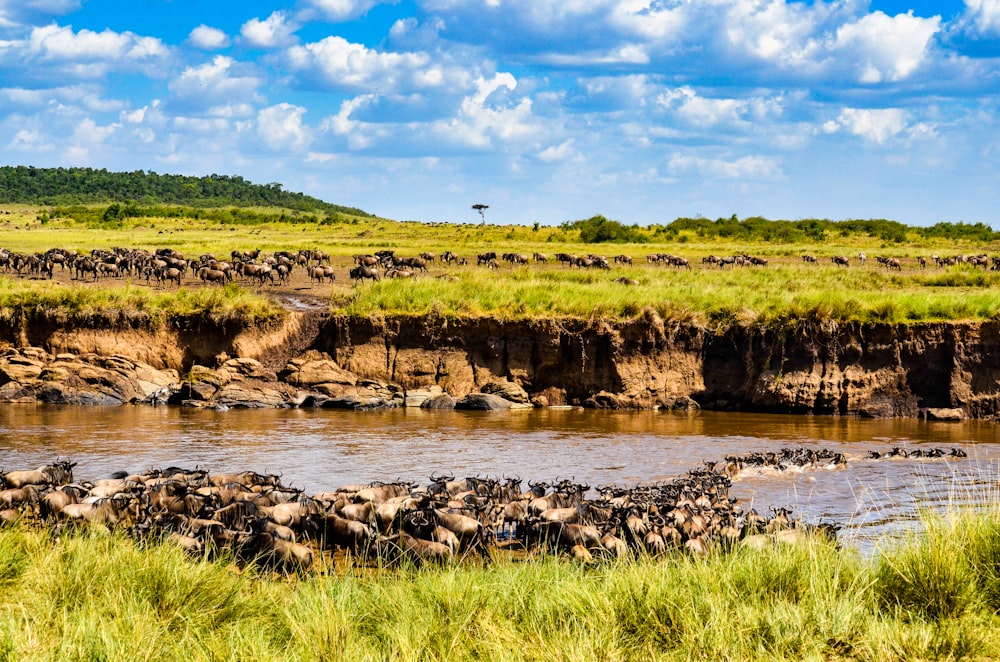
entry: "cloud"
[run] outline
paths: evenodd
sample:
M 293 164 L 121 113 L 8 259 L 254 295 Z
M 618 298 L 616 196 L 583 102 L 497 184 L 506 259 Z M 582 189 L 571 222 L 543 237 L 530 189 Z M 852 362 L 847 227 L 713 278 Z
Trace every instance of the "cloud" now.
M 480 77 L 475 83 L 476 92 L 462 100 L 458 113 L 452 120 L 435 123 L 435 131 L 442 139 L 473 148 L 482 149 L 492 146 L 495 138 L 504 143 L 539 136 L 541 128 L 532 116 L 532 100 L 526 97 L 515 100 L 509 96 L 517 87 L 517 81 L 512 74 L 504 72 L 496 74 L 490 79 Z
M 380 0 L 307 0 L 307 4 L 319 11 L 325 19 L 334 22 L 341 22 L 356 18 L 364 14 L 373 7 L 380 4 Z
M 608 51 L 593 51 L 570 53 L 550 53 L 532 59 L 535 61 L 561 67 L 580 67 L 624 64 L 637 65 L 642 65 L 650 63 L 650 58 L 641 45 L 627 44 Z
M 53 104 L 71 104 L 78 105 L 90 112 L 102 113 L 119 111 L 126 104 L 121 100 L 104 98 L 96 85 L 82 84 L 39 89 L 19 88 L 0 88 L 0 107 L 8 112 L 17 109 L 38 113 Z
M 1000 35 L 1000 0 L 965 0 L 965 6 L 964 23 L 971 26 L 973 32 L 983 36 L 995 37 Z
M 188 37 L 188 41 L 197 48 L 204 50 L 215 50 L 228 47 L 230 44 L 230 40 L 227 34 L 222 30 L 202 24 L 192 30 Z
M 914 17 L 912 12 L 891 17 L 879 11 L 866 15 L 857 22 L 845 25 L 838 29 L 833 50 L 853 59 L 857 64 L 859 82 L 867 84 L 902 80 L 911 76 L 926 60 L 932 38 L 940 29 L 941 18 L 937 16 L 930 18 Z
M 771 158 L 756 155 L 752 155 L 730 160 L 700 157 L 695 155 L 674 153 L 670 158 L 667 166 L 670 174 L 676 176 L 708 177 L 717 179 L 740 180 L 779 180 L 785 177 L 778 162 Z
M 0 29 L 15 29 L 38 22 L 44 17 L 59 16 L 67 14 L 79 9 L 81 5 L 81 0 L 0 0 Z
M 262 21 L 256 18 L 246 22 L 241 28 L 241 35 L 245 43 L 253 48 L 269 49 L 291 45 L 295 40 L 294 34 L 300 26 L 289 20 L 288 14 L 283 11 L 275 11 L 266 19 Z
M 119 33 L 109 30 L 95 32 L 85 29 L 75 32 L 69 27 L 62 27 L 52 24 L 44 27 L 33 28 L 27 40 L 17 43 L 7 52 L 19 60 L 18 64 L 38 73 L 38 65 L 44 65 L 50 81 L 52 73 L 78 78 L 99 78 L 112 71 L 141 71 L 165 59 L 169 51 L 158 38 L 140 36 L 130 32 Z
M 286 61 L 292 71 L 313 79 L 320 80 L 321 84 L 339 88 L 359 90 L 384 94 L 414 90 L 438 89 L 446 87 L 462 89 L 468 85 L 469 75 L 458 67 L 446 67 L 433 62 L 428 54 L 420 52 L 383 52 L 368 48 L 361 44 L 350 42 L 340 36 L 331 36 L 317 42 L 291 48 L 286 51 Z
M 731 99 L 712 99 L 699 96 L 689 85 L 672 90 L 668 90 L 659 96 L 657 103 L 661 106 L 670 110 L 677 116 L 687 123 L 700 127 L 705 127 L 723 123 L 733 123 L 741 120 L 746 111 L 748 104 L 745 100 Z
M 258 101 L 257 90 L 263 83 L 262 79 L 250 74 L 248 65 L 243 65 L 226 56 L 216 55 L 209 63 L 185 68 L 181 74 L 169 83 L 169 88 L 174 97 L 186 107 L 206 108 L 219 106 L 230 107 L 236 104 Z
M 362 95 L 343 102 L 337 115 L 326 118 L 320 125 L 320 131 L 329 133 L 344 139 L 349 150 L 354 151 L 363 150 L 371 148 L 377 140 L 388 138 L 391 134 L 388 126 L 359 121 L 352 118 L 355 113 L 378 102 L 374 95 Z
M 302 122 L 303 115 L 307 112 L 305 108 L 286 103 L 282 103 L 261 110 L 257 117 L 257 135 L 268 148 L 275 151 L 288 151 L 299 152 L 307 149 L 312 139 L 309 129 Z
M 668 89 L 657 97 L 656 103 L 687 125 L 699 128 L 705 128 L 723 125 L 736 126 L 752 121 L 758 123 L 779 118 L 784 114 L 784 100 L 781 96 L 738 98 L 711 98 L 699 95 L 695 89 L 688 85 L 673 89 Z
M 578 157 L 579 155 L 575 148 L 573 139 L 569 139 L 558 145 L 554 145 L 547 148 L 538 153 L 538 159 L 544 162 L 554 162 L 571 160 Z
M 902 133 L 907 127 L 908 115 L 906 111 L 897 108 L 875 109 L 867 109 L 845 108 L 840 114 L 836 120 L 826 122 L 823 126 L 823 130 L 827 133 L 833 133 L 843 130 L 878 144 L 884 144 L 888 139 Z

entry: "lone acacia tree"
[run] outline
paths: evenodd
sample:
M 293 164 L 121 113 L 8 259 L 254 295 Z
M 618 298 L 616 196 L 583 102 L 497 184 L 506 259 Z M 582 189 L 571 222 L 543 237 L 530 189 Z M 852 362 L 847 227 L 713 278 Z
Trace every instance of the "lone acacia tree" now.
M 482 219 L 482 224 L 485 225 L 485 209 L 489 208 L 489 205 L 479 203 L 473 204 L 471 208 L 478 211 Z

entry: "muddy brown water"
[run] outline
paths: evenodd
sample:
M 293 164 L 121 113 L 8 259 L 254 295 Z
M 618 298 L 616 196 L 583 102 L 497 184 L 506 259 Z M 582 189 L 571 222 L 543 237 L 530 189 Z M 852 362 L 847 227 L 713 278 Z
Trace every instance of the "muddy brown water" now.
M 202 467 L 214 472 L 247 470 L 282 474 L 284 482 L 313 492 L 345 484 L 402 478 L 426 484 L 431 473 L 452 473 L 459 477 L 481 474 L 539 480 L 571 477 L 594 486 L 611 483 L 622 485 L 668 480 L 704 463 L 730 455 L 792 447 L 828 448 L 848 455 L 846 468 L 742 473 L 731 489 L 744 508 L 790 507 L 804 521 L 835 521 L 846 526 L 841 536 L 867 550 L 911 525 L 920 510 L 976 501 L 995 490 L 1000 462 L 1000 425 L 981 422 L 955 423 L 719 413 L 608 412 L 576 409 L 497 413 L 407 410 L 365 413 L 316 410 L 207 411 L 168 407 L 87 408 L 32 405 L 0 406 L 0 468 L 31 468 L 62 457 L 75 460 L 77 479 L 95 479 L 121 469 L 131 472 L 166 466 Z M 969 454 L 965 459 L 866 459 L 868 451 L 893 448 L 961 448 Z

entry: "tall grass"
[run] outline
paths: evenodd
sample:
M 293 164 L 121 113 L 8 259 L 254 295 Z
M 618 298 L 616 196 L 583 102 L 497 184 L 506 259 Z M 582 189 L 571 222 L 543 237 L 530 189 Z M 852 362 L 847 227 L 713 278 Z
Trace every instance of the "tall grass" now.
M 449 660 L 914 659 L 974 657 L 987 658 L 1000 654 L 996 573 L 1000 549 L 1000 517 L 994 511 L 945 519 L 872 560 L 820 542 L 761 551 L 742 549 L 700 560 L 682 556 L 583 566 L 553 558 L 424 569 L 344 569 L 302 578 L 273 577 L 218 561 L 192 560 L 173 548 L 154 544 L 142 546 L 117 535 L 90 533 L 66 535 L 58 540 L 44 533 L 16 528 L 0 529 L 0 659 L 62 660 L 125 659 Z
M 466 268 L 449 270 L 455 279 L 388 280 L 359 287 L 334 302 L 344 314 L 363 316 L 389 313 L 419 315 L 433 312 L 454 316 L 496 315 L 503 318 L 564 317 L 627 319 L 637 316 L 645 307 L 652 307 L 665 319 L 693 320 L 716 325 L 757 323 L 768 324 L 799 320 L 898 324 L 922 321 L 992 319 L 1000 312 L 1000 274 L 985 274 L 988 284 L 981 287 L 927 285 L 922 274 L 892 275 L 879 270 L 783 265 L 760 269 L 678 271 L 664 268 L 616 268 L 609 272 L 573 270 L 561 267 L 504 269 L 499 273 Z M 614 279 L 624 276 L 637 280 L 637 285 L 623 285 Z
M 265 297 L 234 285 L 193 289 L 182 288 L 175 290 L 158 292 L 145 287 L 130 286 L 84 287 L 41 281 L 20 281 L 0 277 L 0 319 L 10 320 L 25 317 L 45 316 L 81 324 L 137 323 L 155 326 L 184 318 L 201 317 L 217 323 L 236 322 L 253 325 L 267 324 L 278 320 L 285 315 L 283 308 Z
M 888 246 L 873 238 L 860 236 L 838 237 L 825 244 L 750 245 L 726 240 L 656 240 L 648 244 L 580 244 L 577 234 L 557 227 L 399 222 L 383 219 L 354 219 L 328 225 L 269 223 L 251 228 L 189 219 L 141 218 L 128 220 L 119 231 L 96 231 L 67 220 L 53 220 L 43 225 L 34 219 L 37 210 L 19 208 L 13 220 L 4 224 L 4 247 L 21 252 L 39 252 L 55 246 L 84 252 L 100 247 L 173 248 L 194 257 L 208 252 L 224 258 L 234 249 L 290 250 L 321 249 L 332 254 L 334 265 L 346 269 L 352 255 L 390 248 L 403 255 L 451 250 L 471 260 L 470 267 L 446 267 L 435 261 L 430 276 L 445 274 L 458 278 L 456 283 L 425 277 L 353 287 L 343 277 L 333 284 L 333 307 L 348 315 L 438 314 L 454 316 L 492 315 L 503 318 L 566 317 L 629 319 L 650 306 L 665 319 L 694 320 L 709 324 L 781 323 L 801 319 L 897 324 L 924 321 L 993 319 L 1000 311 L 1000 272 L 987 272 L 967 266 L 919 269 L 914 259 L 917 255 L 996 252 L 997 246 L 930 240 Z M 133 308 L 151 315 L 172 308 L 204 307 L 219 315 L 271 316 L 259 299 L 208 301 L 187 300 L 184 295 L 167 295 L 158 303 L 128 294 L 129 302 L 114 299 L 114 295 L 57 294 L 47 298 L 43 290 L 25 289 L 23 295 L 39 297 L 40 305 L 75 310 Z M 476 255 L 484 251 L 532 253 L 625 254 L 633 256 L 636 266 L 605 271 L 588 271 L 535 263 L 516 269 L 503 265 L 497 272 L 475 267 Z M 834 268 L 828 257 L 836 254 L 855 255 L 861 251 L 898 257 L 906 263 L 902 272 L 889 272 L 873 263 Z M 701 265 L 700 258 L 709 254 L 750 253 L 770 258 L 769 267 L 725 269 Z M 687 257 L 695 269 L 689 271 L 646 264 L 645 254 L 670 253 Z M 798 257 L 806 252 L 820 256 L 819 264 L 804 264 Z M 639 281 L 633 286 L 613 282 L 620 276 Z M 121 287 L 102 285 L 96 289 L 107 292 Z

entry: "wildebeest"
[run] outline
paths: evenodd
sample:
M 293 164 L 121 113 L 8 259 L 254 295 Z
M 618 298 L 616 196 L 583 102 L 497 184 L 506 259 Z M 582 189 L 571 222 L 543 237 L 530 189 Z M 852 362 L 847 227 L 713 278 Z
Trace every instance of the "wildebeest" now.
M 379 275 L 377 269 L 370 267 L 362 266 L 358 266 L 351 269 L 349 273 L 350 278 L 357 283 L 362 281 L 365 279 L 369 279 L 375 281 L 379 280 Z
M 203 267 L 198 271 L 198 275 L 201 280 L 206 283 L 214 283 L 225 284 L 227 277 L 226 273 L 220 270 Z
M 51 485 L 55 486 L 68 484 L 73 481 L 72 469 L 78 463 L 66 461 L 58 461 L 48 465 L 42 466 L 34 470 L 11 471 L 5 474 L 0 474 L 4 484 L 9 488 L 19 488 L 29 485 Z
M 335 276 L 333 268 L 328 266 L 315 266 L 308 268 L 309 282 L 315 281 L 322 284 L 326 278 L 331 281 L 335 280 Z

